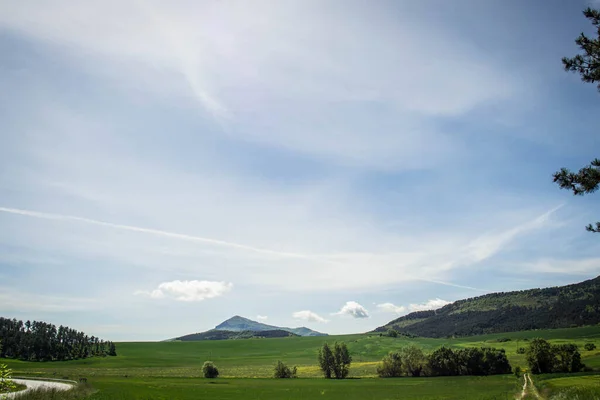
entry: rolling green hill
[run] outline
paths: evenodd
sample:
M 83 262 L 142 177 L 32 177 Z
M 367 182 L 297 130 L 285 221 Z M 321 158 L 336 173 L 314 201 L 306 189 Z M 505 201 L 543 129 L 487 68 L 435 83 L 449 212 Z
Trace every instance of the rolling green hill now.
M 214 330 L 223 330 L 235 332 L 238 331 L 253 331 L 257 332 L 279 330 L 290 332 L 296 335 L 303 336 L 327 336 L 327 334 L 315 331 L 305 327 L 293 328 L 281 327 L 260 323 L 237 315 L 216 326 Z
M 377 332 L 383 332 L 393 328 L 399 332 L 420 336 L 436 338 L 454 336 L 464 336 L 528 330 L 561 328 L 600 324 L 600 277 L 580 283 L 566 286 L 510 292 L 495 293 L 455 302 L 437 310 L 415 312 L 399 318 L 375 330 Z
M 215 328 L 208 331 L 184 335 L 167 341 L 185 341 L 208 340 L 245 339 L 256 338 L 276 338 L 296 336 L 328 336 L 327 334 L 318 332 L 305 327 L 294 328 L 280 327 L 260 323 L 237 315 L 216 326 Z
M 279 329 L 260 331 L 245 330 L 243 331 L 236 331 L 218 330 L 215 329 L 204 332 L 191 334 L 182 336 L 175 339 L 181 341 L 213 340 L 239 339 L 262 338 L 275 338 L 286 337 L 301 336 L 290 332 Z

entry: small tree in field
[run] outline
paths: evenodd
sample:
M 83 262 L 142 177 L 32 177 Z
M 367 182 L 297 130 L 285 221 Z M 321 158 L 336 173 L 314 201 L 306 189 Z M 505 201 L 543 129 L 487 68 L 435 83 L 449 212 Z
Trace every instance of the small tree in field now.
M 202 371 L 205 378 L 213 379 L 218 377 L 219 376 L 219 372 L 215 365 L 211 361 L 207 361 L 203 364 Z
M 296 378 L 297 376 L 297 367 L 295 366 L 291 369 L 284 364 L 283 362 L 279 361 L 278 361 L 275 367 L 274 372 L 274 378 Z
M 320 368 L 323 373 L 325 378 L 330 379 L 333 373 L 335 360 L 333 353 L 327 343 L 324 343 L 321 349 L 319 349 L 318 358 Z
M 391 352 L 383 358 L 381 364 L 377 368 L 377 372 L 379 377 L 385 378 L 398 377 L 402 376 L 402 358 L 399 352 Z
M 551 373 L 553 370 L 556 363 L 556 358 L 551 345 L 548 341 L 540 338 L 534 338 L 531 342 L 529 347 L 526 352 L 526 358 L 532 373 L 535 374 Z
M 334 357 L 335 361 L 334 368 L 334 374 L 337 379 L 343 379 L 347 377 L 349 373 L 349 369 L 352 359 L 345 343 L 338 343 L 336 342 L 334 346 Z
M 422 375 L 423 370 L 426 366 L 427 360 L 422 350 L 418 346 L 412 345 L 407 347 L 403 348 L 401 354 L 403 362 L 403 368 L 405 372 L 409 375 L 414 377 L 418 377 Z
M 329 379 L 333 377 L 337 379 L 345 379 L 349 373 L 349 369 L 352 359 L 345 343 L 335 343 L 334 345 L 334 350 L 332 351 L 328 344 L 324 343 L 321 349 L 319 349 L 318 357 L 319 365 L 323 373 L 325 378 Z

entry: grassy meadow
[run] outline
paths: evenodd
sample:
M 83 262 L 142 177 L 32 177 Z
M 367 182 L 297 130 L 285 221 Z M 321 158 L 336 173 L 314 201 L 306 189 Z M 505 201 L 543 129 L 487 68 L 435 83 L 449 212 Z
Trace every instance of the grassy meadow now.
M 600 326 L 578 328 L 498 334 L 455 339 L 414 339 L 381 337 L 377 334 L 348 335 L 324 337 L 305 337 L 186 342 L 145 342 L 117 344 L 118 356 L 61 362 L 25 362 L 14 360 L 4 360 L 14 371 L 14 375 L 75 379 L 85 377 L 97 391 L 89 399 L 190 399 L 203 398 L 226 399 L 297 399 L 301 398 L 344 399 L 393 399 L 397 398 L 426 399 L 514 399 L 523 383 L 512 375 L 485 377 L 417 378 L 376 379 L 376 365 L 387 352 L 412 344 L 420 346 L 427 352 L 444 345 L 456 348 L 487 346 L 505 349 L 512 366 L 526 367 L 524 355 L 517 354 L 517 347 L 526 347 L 530 338 L 543 337 L 555 343 L 578 343 L 585 364 L 596 369 L 600 368 Z M 317 351 L 324 341 L 332 342 L 337 340 L 346 342 L 353 357 L 350 379 L 343 381 L 306 378 L 320 378 L 317 362 Z M 533 377 L 548 393 L 561 391 L 574 386 L 589 386 L 600 385 L 597 375 L 590 375 Z M 290 366 L 297 365 L 299 380 L 270 380 L 276 360 L 281 360 Z M 216 380 L 202 379 L 201 366 L 205 360 L 213 360 L 222 375 Z M 599 349 L 587 352 L 582 347 L 587 342 L 595 343 Z M 498 341 L 507 338 L 511 341 Z

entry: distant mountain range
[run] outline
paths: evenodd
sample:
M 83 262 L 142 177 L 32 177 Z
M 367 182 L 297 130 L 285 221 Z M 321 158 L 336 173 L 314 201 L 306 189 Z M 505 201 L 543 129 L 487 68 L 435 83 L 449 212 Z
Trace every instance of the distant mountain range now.
M 300 336 L 328 336 L 326 334 L 315 331 L 305 327 L 293 328 L 281 327 L 260 323 L 237 315 L 216 326 L 214 330 L 241 331 L 255 331 L 259 332 L 264 331 L 281 330 L 293 333 Z
M 268 338 L 279 337 L 302 336 L 327 336 L 327 334 L 318 332 L 305 327 L 294 328 L 280 327 L 264 324 L 237 315 L 216 326 L 214 329 L 204 332 L 190 334 L 175 338 L 174 340 L 188 341 L 205 340 L 241 339 L 254 338 Z
M 520 291 L 495 293 L 454 302 L 437 310 L 414 312 L 394 320 L 374 331 L 383 332 L 393 328 L 401 333 L 434 338 L 454 336 L 465 336 L 526 330 L 561 328 L 596 324 L 600 323 L 600 277 L 580 283 L 566 286 Z

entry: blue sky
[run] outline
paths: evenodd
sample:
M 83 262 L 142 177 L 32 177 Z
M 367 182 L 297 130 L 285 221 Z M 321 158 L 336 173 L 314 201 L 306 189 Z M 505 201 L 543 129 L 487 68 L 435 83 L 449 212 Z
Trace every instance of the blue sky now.
M 597 115 L 600 111 L 600 97 L 594 87 L 563 71 L 560 57 L 577 53 L 574 37 L 592 27 L 581 13 L 586 1 L 236 1 L 221 2 L 53 1 L 0 1 L 0 246 L 0 315 L 25 319 L 38 319 L 68 325 L 111 340 L 157 340 L 209 329 L 236 314 L 282 326 L 305 326 L 330 333 L 364 332 L 406 313 L 489 292 L 568 284 L 600 274 L 599 236 L 585 232 L 584 225 L 600 218 L 595 196 L 575 198 L 552 183 L 552 173 L 561 167 L 579 168 L 598 155 Z

